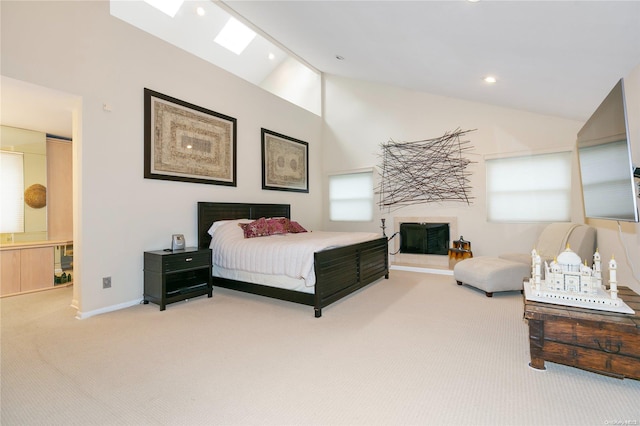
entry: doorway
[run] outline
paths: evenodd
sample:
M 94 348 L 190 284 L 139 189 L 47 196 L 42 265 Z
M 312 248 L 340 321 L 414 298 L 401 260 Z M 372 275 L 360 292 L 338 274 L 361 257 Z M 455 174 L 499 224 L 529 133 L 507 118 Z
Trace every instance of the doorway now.
M 67 230 L 63 239 L 73 241 L 74 252 L 73 295 L 72 306 L 80 309 L 81 271 L 80 264 L 81 242 L 77 231 L 78 227 L 78 209 L 80 196 L 77 183 L 79 179 L 77 158 L 81 141 L 81 112 L 82 99 L 78 96 L 4 76 L 0 76 L 2 111 L 0 118 L 0 125 L 36 131 L 71 141 L 71 163 L 63 165 L 67 176 L 71 181 L 71 191 L 72 207 L 70 211 L 72 218 L 71 231 Z M 47 240 L 60 239 L 59 228 L 56 235 L 47 235 Z

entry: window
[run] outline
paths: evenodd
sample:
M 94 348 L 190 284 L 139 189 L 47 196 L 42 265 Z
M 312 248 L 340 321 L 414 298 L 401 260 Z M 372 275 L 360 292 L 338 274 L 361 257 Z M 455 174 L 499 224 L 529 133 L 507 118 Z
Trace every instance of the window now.
M 0 195 L 0 233 L 11 233 L 24 232 L 24 188 L 23 165 L 23 154 L 20 152 L 0 151 L 0 186 L 1 190 Z
M 331 175 L 329 177 L 330 220 L 335 221 L 371 221 L 373 217 L 373 169 L 365 171 L 344 173 Z
M 491 159 L 486 161 L 487 213 L 487 220 L 495 222 L 531 222 L 570 221 L 571 175 L 571 152 L 558 152 L 554 153 Z

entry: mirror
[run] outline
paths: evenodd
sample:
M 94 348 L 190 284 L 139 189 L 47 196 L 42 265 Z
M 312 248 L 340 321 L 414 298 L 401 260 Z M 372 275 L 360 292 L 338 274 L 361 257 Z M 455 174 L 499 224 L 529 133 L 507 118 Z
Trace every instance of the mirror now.
M 24 232 L 9 232 L 0 234 L 0 243 L 4 244 L 47 240 L 47 218 L 46 195 L 43 200 L 43 189 L 47 188 L 47 155 L 46 133 L 6 126 L 0 126 L 0 150 L 7 152 L 18 152 L 23 154 L 23 178 L 24 186 L 23 191 L 27 191 L 23 201 Z

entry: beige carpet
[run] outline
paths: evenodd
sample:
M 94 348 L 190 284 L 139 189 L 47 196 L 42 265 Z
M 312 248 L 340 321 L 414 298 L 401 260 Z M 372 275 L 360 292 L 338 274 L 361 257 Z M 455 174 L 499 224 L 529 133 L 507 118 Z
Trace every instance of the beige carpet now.
M 528 367 L 529 356 L 526 324 L 523 320 L 522 296 L 517 292 L 500 293 L 489 299 L 473 288 L 457 286 L 452 277 L 392 270 L 391 280 L 383 280 L 325 309 L 321 320 L 313 317 L 313 308 L 215 288 L 213 299 L 203 297 L 171 305 L 162 313 L 155 304 L 142 305 L 82 320 L 74 319 L 71 288 L 2 299 L 1 425 L 11 425 L 427 425 L 640 425 L 640 381 L 615 379 L 551 363 L 543 373 Z

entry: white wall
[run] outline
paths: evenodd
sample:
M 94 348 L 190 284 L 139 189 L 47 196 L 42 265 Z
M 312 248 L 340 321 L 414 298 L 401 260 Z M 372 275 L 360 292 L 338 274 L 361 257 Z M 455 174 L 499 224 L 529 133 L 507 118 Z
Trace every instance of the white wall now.
M 2 1 L 1 6 L 2 56 L 2 75 L 80 96 L 82 106 L 73 114 L 78 117 L 74 134 L 74 185 L 76 212 L 74 219 L 75 258 L 74 289 L 81 317 L 85 317 L 112 307 L 136 303 L 143 297 L 143 251 L 169 247 L 171 233 L 184 233 L 189 246 L 197 244 L 196 201 L 292 203 L 292 216 L 313 230 L 321 226 L 321 118 L 110 16 L 108 2 L 20 2 Z M 143 87 L 237 118 L 238 187 L 232 187 L 143 179 Z M 310 194 L 261 190 L 260 127 L 263 127 L 309 142 L 310 168 Z M 112 276 L 112 289 L 102 289 L 102 277 Z M 103 111 L 103 103 L 111 104 L 112 112 Z
M 332 76 L 325 76 L 325 130 L 323 160 L 325 190 L 327 173 L 381 165 L 380 144 L 392 139 L 397 142 L 423 140 L 440 136 L 447 131 L 478 129 L 467 136 L 475 150 L 467 157 L 476 163 L 470 165 L 472 194 L 475 198 L 470 205 L 457 202 L 423 203 L 391 211 L 380 211 L 376 206 L 374 221 L 367 223 L 338 223 L 329 221 L 327 199 L 325 203 L 324 227 L 328 229 L 380 231 L 380 218 L 386 218 L 388 230 L 393 231 L 393 217 L 422 216 L 457 216 L 458 233 L 471 242 L 474 256 L 493 256 L 508 252 L 529 253 L 545 224 L 508 224 L 487 222 L 485 207 L 485 156 L 506 153 L 529 153 L 547 150 L 564 149 L 573 151 L 574 170 L 572 180 L 574 191 L 572 202 L 572 221 L 584 223 L 580 185 L 575 148 L 576 136 L 583 123 L 575 121 L 405 90 L 398 88 Z M 619 260 L 619 281 L 640 291 L 640 286 L 632 276 L 630 266 L 621 260 L 625 257 L 616 235 L 610 232 L 611 223 L 597 223 L 600 252 L 607 257 L 612 251 Z M 624 237 L 633 259 L 638 263 L 639 230 L 637 225 L 623 224 Z

